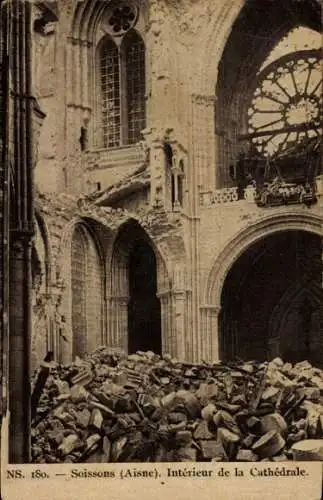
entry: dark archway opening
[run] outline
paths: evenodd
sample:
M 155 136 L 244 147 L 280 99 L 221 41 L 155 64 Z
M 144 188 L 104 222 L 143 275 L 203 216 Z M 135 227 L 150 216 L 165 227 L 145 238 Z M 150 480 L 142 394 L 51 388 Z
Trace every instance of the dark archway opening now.
M 129 257 L 129 289 L 130 297 L 128 307 L 128 347 L 129 353 L 133 353 L 139 350 L 144 351 L 150 350 L 161 355 L 161 308 L 160 301 L 156 295 L 157 289 L 157 279 L 156 258 L 153 250 L 149 243 L 145 241 L 138 241 L 131 251 Z
M 320 237 L 308 232 L 300 231 L 286 231 L 267 236 L 250 247 L 239 257 L 230 270 L 226 278 L 221 295 L 220 338 L 222 360 L 227 360 L 236 358 L 264 360 L 279 356 L 286 361 L 295 362 L 306 359 L 318 366 L 322 366 L 323 352 L 323 306 L 321 241 Z

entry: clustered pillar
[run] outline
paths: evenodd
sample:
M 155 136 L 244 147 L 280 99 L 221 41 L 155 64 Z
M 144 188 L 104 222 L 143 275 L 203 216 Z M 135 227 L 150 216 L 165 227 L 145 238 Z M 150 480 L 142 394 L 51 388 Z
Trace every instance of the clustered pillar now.
M 31 44 L 30 35 L 31 15 L 29 2 L 18 0 L 12 0 L 2 3 L 2 15 L 6 20 L 7 32 L 4 37 L 4 52 L 8 59 L 8 67 L 9 75 L 7 93 L 7 105 L 12 113 L 9 114 L 9 124 L 10 136 L 8 140 L 9 156 L 5 166 L 10 172 L 10 184 L 9 229 L 10 251 L 9 273 L 10 283 L 9 306 L 9 373 L 5 374 L 9 380 L 9 463 L 25 463 L 30 461 L 30 354 L 31 332 L 31 250 L 34 231 L 32 114 L 34 109 L 34 101 L 31 94 L 31 63 L 30 56 Z

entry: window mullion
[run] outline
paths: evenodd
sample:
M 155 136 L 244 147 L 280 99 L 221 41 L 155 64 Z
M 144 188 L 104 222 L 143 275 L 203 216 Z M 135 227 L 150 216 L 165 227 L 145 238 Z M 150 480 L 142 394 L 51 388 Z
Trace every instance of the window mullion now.
M 119 49 L 119 57 L 120 79 L 120 111 L 121 115 L 120 136 L 120 145 L 128 145 L 128 114 L 127 91 L 127 73 L 125 52 L 124 51 L 122 43 Z

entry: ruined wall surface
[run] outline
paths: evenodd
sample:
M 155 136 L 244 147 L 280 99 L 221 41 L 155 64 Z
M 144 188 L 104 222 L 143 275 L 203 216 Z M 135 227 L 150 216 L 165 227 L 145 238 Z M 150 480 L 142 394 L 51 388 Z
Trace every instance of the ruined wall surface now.
M 37 201 L 37 211 L 46 229 L 41 248 L 47 248 L 46 252 L 38 250 L 39 266 L 48 272 L 48 287 L 44 290 L 39 290 L 35 285 L 32 352 L 33 366 L 37 366 L 48 350 L 53 350 L 57 358 L 64 361 L 69 361 L 72 355 L 73 335 L 72 331 L 71 258 L 71 243 L 76 224 L 81 224 L 97 242 L 105 285 L 104 298 L 104 324 L 114 325 L 114 307 L 110 311 L 111 277 L 114 271 L 112 257 L 115 250 L 114 244 L 119 232 L 125 223 L 133 221 L 139 224 L 149 237 L 157 257 L 157 268 L 158 290 L 162 297 L 171 296 L 164 307 L 165 313 L 164 322 L 182 321 L 181 325 L 170 328 L 164 341 L 165 346 L 173 345 L 173 351 L 185 357 L 181 347 L 186 318 L 185 310 L 176 308 L 177 295 L 186 294 L 185 270 L 187 265 L 185 248 L 183 243 L 181 225 L 178 216 L 171 217 L 162 210 L 150 210 L 135 212 L 119 208 L 100 208 L 69 195 L 39 195 Z M 111 344 L 117 342 L 109 337 L 110 327 L 104 334 L 103 342 Z M 95 269 L 87 269 L 88 275 L 95 274 Z M 173 302 L 172 293 L 177 294 Z M 176 345 L 179 338 L 181 345 Z M 181 299 L 178 306 L 182 305 Z
M 87 155 L 81 152 L 80 143 L 81 126 L 91 127 L 94 118 L 95 96 L 92 74 L 94 67 L 89 67 L 95 41 L 93 28 L 89 28 L 87 9 L 95 9 L 96 2 L 84 2 L 83 25 L 76 28 L 73 23 L 77 18 L 78 1 L 58 1 L 58 22 L 52 23 L 46 35 L 34 34 L 34 84 L 36 97 L 40 97 L 40 103 L 47 116 L 42 130 L 40 155 L 35 178 L 43 191 L 67 191 L 75 194 L 91 189 L 91 181 L 107 184 L 109 179 L 128 174 L 130 163 L 126 153 L 123 167 L 111 169 L 108 164 L 106 176 L 101 170 L 108 161 L 104 151 L 94 154 L 98 172 L 93 173 L 93 155 Z M 145 30 L 147 86 L 147 128 L 144 135 L 148 144 L 158 146 L 161 140 L 172 131 L 172 140 L 178 141 L 188 152 L 187 157 L 192 157 L 191 137 L 193 133 L 191 120 L 192 108 L 192 95 L 213 98 L 215 89 L 217 68 L 230 26 L 242 5 L 241 0 L 227 2 L 206 0 L 174 2 L 163 0 L 142 3 L 146 23 Z M 204 140 L 204 129 L 194 130 L 194 140 L 196 149 Z M 159 156 L 153 163 L 153 176 L 158 180 L 162 174 Z M 205 126 L 210 127 L 214 118 L 212 109 L 202 109 L 203 119 L 210 120 Z M 208 146 L 210 156 L 214 145 L 211 140 Z M 89 137 L 88 150 L 94 149 Z M 193 168 L 187 162 L 186 169 Z M 86 173 L 88 165 L 92 171 Z

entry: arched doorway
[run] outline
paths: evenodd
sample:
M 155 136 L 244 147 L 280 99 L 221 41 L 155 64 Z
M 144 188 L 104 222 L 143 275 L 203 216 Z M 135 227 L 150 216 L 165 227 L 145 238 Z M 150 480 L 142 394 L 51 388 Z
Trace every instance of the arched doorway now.
M 323 352 L 322 323 L 323 315 L 323 302 L 321 256 L 321 237 L 310 232 L 290 230 L 265 236 L 247 248 L 233 264 L 225 279 L 221 296 L 220 335 L 221 357 L 226 360 L 235 358 L 264 360 L 276 356 L 280 356 L 287 361 L 295 362 L 304 359 L 320 365 Z
M 83 224 L 77 224 L 74 230 L 71 247 L 71 319 L 73 335 L 72 356 L 82 356 L 92 351 L 97 347 L 102 344 L 103 330 L 103 278 L 104 274 L 97 246 L 91 234 Z
M 151 350 L 157 354 L 161 354 L 161 309 L 160 300 L 156 297 L 157 286 L 156 258 L 152 248 L 147 242 L 142 241 L 137 243 L 132 250 L 129 257 L 129 291 L 130 297 L 128 307 L 128 352 L 132 353 L 138 350 L 146 351 Z
M 163 278 L 165 270 L 161 262 L 159 262 L 151 241 L 144 229 L 135 220 L 130 220 L 122 226 L 115 241 L 111 269 L 110 311 L 108 320 L 109 336 L 109 341 L 114 346 L 123 348 L 126 352 L 133 353 L 139 350 L 144 351 L 150 350 L 160 354 L 162 350 L 161 317 L 161 304 L 157 294 L 158 288 L 157 277 L 159 273 L 159 281 Z

